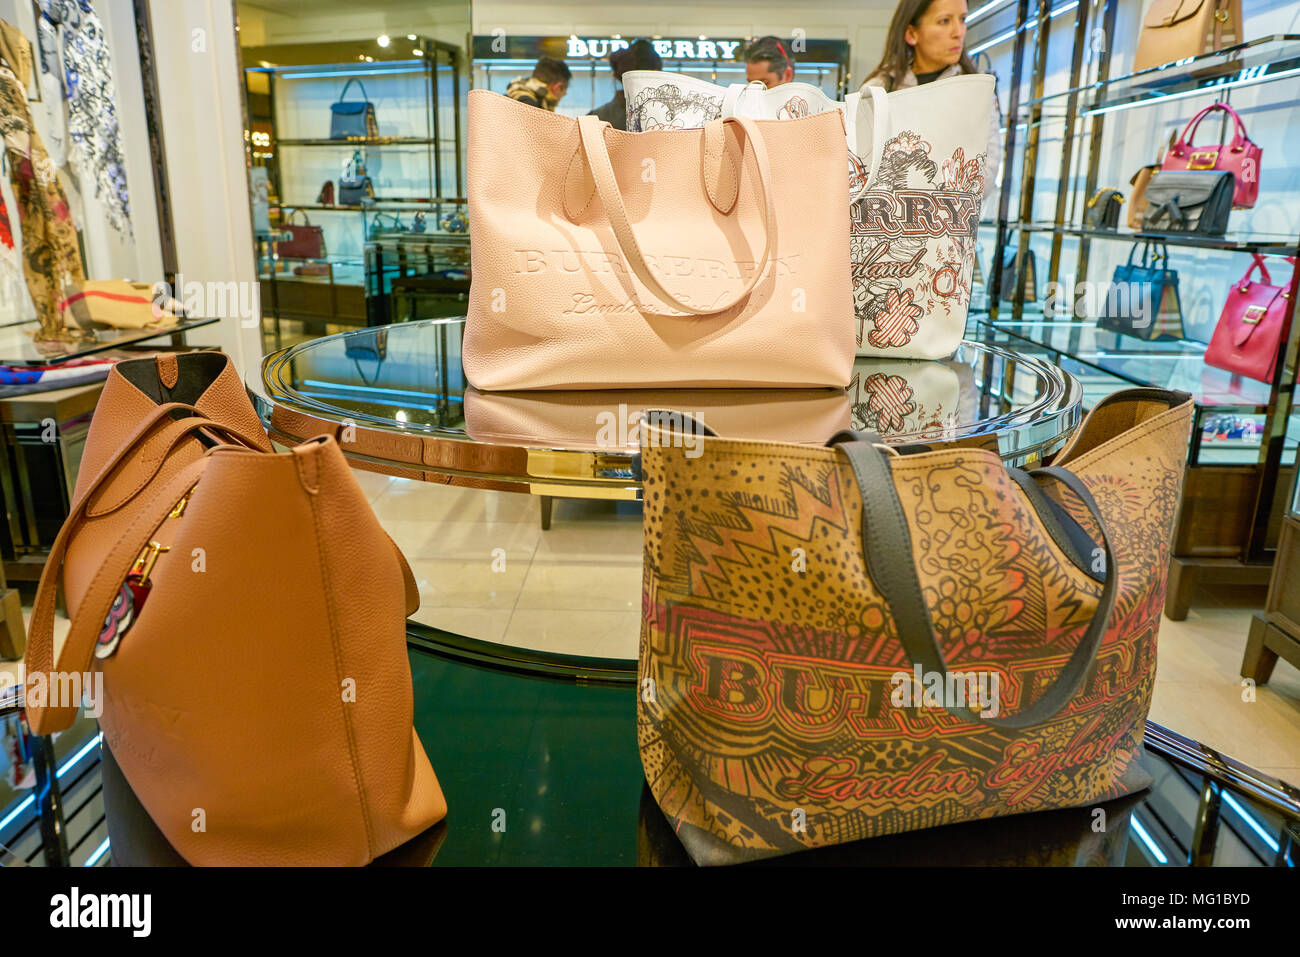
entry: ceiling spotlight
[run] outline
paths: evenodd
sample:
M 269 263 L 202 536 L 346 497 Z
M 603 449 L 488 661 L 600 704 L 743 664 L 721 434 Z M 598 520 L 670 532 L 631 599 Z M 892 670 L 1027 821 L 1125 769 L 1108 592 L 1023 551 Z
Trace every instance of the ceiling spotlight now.
M 419 48 L 413 48 L 413 54 L 417 56 L 424 56 L 424 51 Z
M 390 43 L 390 39 L 388 35 L 381 35 L 377 38 L 377 42 L 379 46 L 384 48 L 388 47 Z
M 414 34 L 408 34 L 406 38 L 410 41 L 415 41 L 418 37 Z

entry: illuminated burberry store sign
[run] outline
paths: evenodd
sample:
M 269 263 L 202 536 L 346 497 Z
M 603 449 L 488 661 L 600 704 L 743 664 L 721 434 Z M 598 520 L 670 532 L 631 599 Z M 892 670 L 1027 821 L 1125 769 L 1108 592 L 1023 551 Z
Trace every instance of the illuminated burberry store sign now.
M 534 59 L 541 56 L 549 56 L 569 61 L 604 60 L 613 52 L 628 48 L 638 37 L 562 36 L 515 36 L 502 29 L 497 29 L 488 34 L 474 35 L 473 40 L 473 56 L 475 60 L 512 59 Z M 740 38 L 661 38 L 647 38 L 665 62 L 738 62 L 748 41 Z M 848 42 L 843 40 L 801 39 L 797 47 L 793 47 L 796 62 L 846 65 L 848 60 Z

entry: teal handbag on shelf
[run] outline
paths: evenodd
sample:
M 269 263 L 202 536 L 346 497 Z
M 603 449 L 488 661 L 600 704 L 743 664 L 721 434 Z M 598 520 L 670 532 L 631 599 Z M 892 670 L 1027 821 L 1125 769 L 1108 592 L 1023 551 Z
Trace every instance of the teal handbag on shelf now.
M 1164 243 L 1147 242 L 1133 244 L 1126 263 L 1115 268 L 1111 284 L 1099 306 L 1097 328 L 1145 340 L 1180 339 L 1185 337 L 1179 291 L 1179 277 L 1175 270 L 1168 268 L 1168 250 Z M 1144 249 L 1140 264 L 1132 262 L 1139 245 Z
M 378 137 L 377 121 L 374 106 L 369 100 L 362 83 L 356 79 L 349 79 L 340 94 L 339 100 L 331 105 L 331 114 L 330 139 L 352 139 L 356 138 L 373 139 Z M 362 100 L 346 101 L 347 91 L 354 82 L 361 90 Z

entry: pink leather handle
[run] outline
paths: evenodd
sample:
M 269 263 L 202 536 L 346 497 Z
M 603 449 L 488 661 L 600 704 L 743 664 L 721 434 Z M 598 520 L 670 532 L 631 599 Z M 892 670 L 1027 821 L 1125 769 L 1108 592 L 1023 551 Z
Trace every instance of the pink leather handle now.
M 700 307 L 681 301 L 664 287 L 649 269 L 626 212 L 604 140 L 604 131 L 609 125 L 594 116 L 581 116 L 579 120 L 580 139 L 597 191 L 618 244 L 634 273 L 653 294 L 684 312 L 695 315 L 714 315 L 732 308 L 750 294 L 771 263 L 775 246 L 776 218 L 769 160 L 762 137 L 754 121 L 747 118 L 729 118 L 722 122 L 739 124 L 744 131 L 755 155 L 761 196 L 760 208 L 763 218 L 764 244 L 762 253 L 757 259 L 754 272 L 736 295 L 722 303 L 706 307 Z M 639 302 L 643 311 L 652 312 Z
M 1261 271 L 1263 281 L 1267 286 L 1272 284 L 1271 277 L 1262 256 L 1257 253 L 1252 253 L 1253 261 L 1241 281 L 1237 284 L 1239 288 L 1247 287 L 1251 281 L 1251 277 L 1257 267 Z
M 1194 149 L 1193 140 L 1202 120 L 1211 113 L 1221 111 L 1229 113 L 1234 121 L 1235 132 L 1232 147 L 1236 151 L 1240 151 L 1249 140 L 1243 123 L 1239 115 L 1231 106 L 1221 103 L 1215 103 L 1203 109 L 1190 120 L 1175 146 L 1176 155 L 1182 155 L 1182 151 Z

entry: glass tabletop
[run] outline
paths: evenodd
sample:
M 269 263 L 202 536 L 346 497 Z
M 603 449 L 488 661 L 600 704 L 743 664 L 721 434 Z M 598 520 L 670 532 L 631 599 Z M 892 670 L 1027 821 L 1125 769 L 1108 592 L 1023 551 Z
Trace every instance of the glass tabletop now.
M 642 539 L 639 509 L 638 420 L 645 410 L 683 411 L 727 437 L 821 445 L 841 429 L 873 430 L 898 448 L 973 446 L 995 452 L 1012 465 L 1031 465 L 1061 447 L 1080 420 L 1082 390 L 1076 379 L 1044 358 L 1026 356 L 1004 346 L 965 341 L 949 359 L 933 361 L 857 359 L 848 389 L 708 389 L 481 392 L 467 385 L 461 364 L 462 318 L 402 323 L 314 339 L 272 354 L 246 381 L 272 437 L 285 446 L 332 433 L 354 468 L 404 480 L 387 486 L 374 505 L 378 518 L 407 556 L 423 598 L 407 629 L 413 643 L 470 661 L 538 673 L 619 682 L 634 680 L 640 622 Z M 498 546 L 491 561 L 485 542 Z
M 364 467 L 439 482 L 581 497 L 603 486 L 610 497 L 638 497 L 630 462 L 637 449 L 637 419 L 648 408 L 687 412 L 727 437 L 822 444 L 839 429 L 873 430 L 896 446 L 976 445 L 996 451 L 1011 464 L 1029 464 L 1058 449 L 1081 418 L 1081 391 L 1076 380 L 1055 365 L 1002 346 L 966 341 L 949 360 L 857 359 L 849 389 L 703 389 L 482 392 L 468 385 L 461 364 L 462 317 L 395 324 L 310 340 L 269 355 L 247 381 L 264 419 L 280 441 L 295 442 L 338 428 L 349 431 L 344 452 Z
M 181 319 L 175 325 L 164 328 L 144 329 L 126 329 L 102 328 L 91 331 L 86 338 L 35 342 L 32 335 L 39 327 L 39 322 L 35 320 L 0 325 L 0 365 L 26 366 L 37 365 L 51 365 L 166 336 L 176 336 L 219 321 L 217 317 Z

